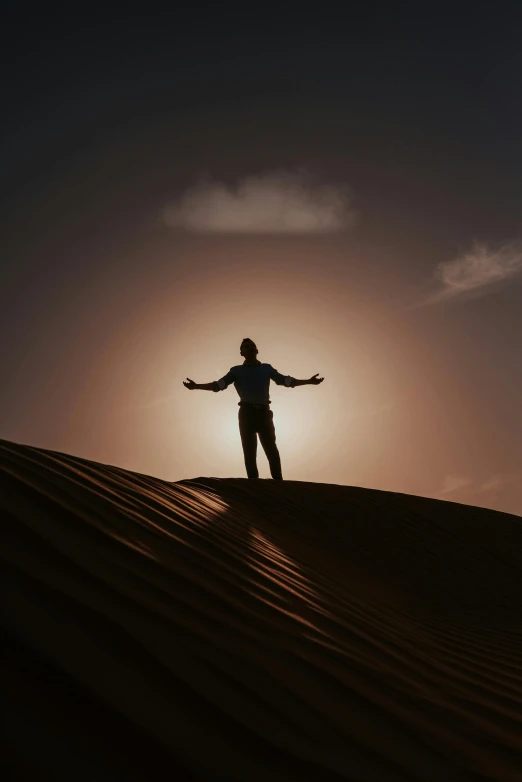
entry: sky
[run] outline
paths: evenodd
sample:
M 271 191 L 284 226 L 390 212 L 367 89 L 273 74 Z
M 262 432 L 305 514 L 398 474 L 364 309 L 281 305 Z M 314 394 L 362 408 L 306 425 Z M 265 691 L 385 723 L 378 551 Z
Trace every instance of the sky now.
M 172 481 L 200 476 L 245 476 L 237 424 L 238 398 L 233 386 L 220 394 L 186 390 L 181 381 L 211 382 L 242 361 L 238 347 L 245 336 L 257 342 L 259 359 L 296 378 L 324 375 L 323 384 L 290 389 L 271 385 L 271 400 L 285 479 L 363 486 L 439 498 L 522 514 L 522 52 L 518 42 L 522 14 L 516 2 L 494 4 L 350 4 L 344 11 L 246 9 L 242 15 L 225 4 L 199 4 L 191 9 L 133 11 L 90 5 L 82 11 L 9 5 L 3 28 L 3 114 L 1 154 L 0 437 L 123 467 Z M 260 476 L 269 477 L 267 460 L 259 447 Z

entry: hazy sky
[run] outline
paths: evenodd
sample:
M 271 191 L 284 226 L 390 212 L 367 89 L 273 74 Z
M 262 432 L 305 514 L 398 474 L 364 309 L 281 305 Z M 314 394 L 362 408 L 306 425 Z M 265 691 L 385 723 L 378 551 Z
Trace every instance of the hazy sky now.
M 195 11 L 121 16 L 105 4 L 100 12 L 31 12 L 14 3 L 4 29 L 4 60 L 1 235 L 2 243 L 0 437 L 73 454 L 174 480 L 201 475 L 244 476 L 237 423 L 237 395 L 233 387 L 220 394 L 187 391 L 181 383 L 187 376 L 201 383 L 215 380 L 240 361 L 240 340 L 248 335 L 258 343 L 260 359 L 297 378 L 325 375 L 321 387 L 272 388 L 274 416 L 285 478 L 356 485 L 426 495 L 522 513 L 522 50 L 519 45 L 522 14 L 516 2 L 492 5 L 394 4 L 350 6 L 343 16 L 315 10 L 287 16 L 245 6 L 245 16 L 228 15 L 221 4 L 199 4 Z M 269 476 L 266 458 L 259 450 L 260 477 Z

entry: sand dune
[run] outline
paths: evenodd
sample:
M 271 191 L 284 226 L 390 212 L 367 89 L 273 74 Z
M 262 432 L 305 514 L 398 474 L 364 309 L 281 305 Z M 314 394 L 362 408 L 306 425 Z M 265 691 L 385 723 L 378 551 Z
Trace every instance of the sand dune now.
M 7 779 L 98 779 L 321 780 L 409 781 L 522 780 L 522 519 L 497 512 L 404 495 L 335 485 L 205 478 L 171 483 L 58 453 L 0 441 L 2 553 L 7 597 L 3 602 L 3 646 L 8 665 L 2 757 Z

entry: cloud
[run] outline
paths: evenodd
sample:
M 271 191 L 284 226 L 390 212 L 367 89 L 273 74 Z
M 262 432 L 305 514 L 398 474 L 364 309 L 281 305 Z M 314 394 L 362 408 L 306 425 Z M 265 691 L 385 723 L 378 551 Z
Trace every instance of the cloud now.
M 456 474 L 447 474 L 444 478 L 441 488 L 432 496 L 466 503 L 490 508 L 517 515 L 522 515 L 522 471 L 518 471 L 493 474 L 481 481 L 464 475 Z M 453 495 L 451 498 L 446 495 Z
M 348 186 L 318 185 L 307 171 L 301 170 L 294 172 L 276 172 L 245 178 L 232 187 L 220 182 L 206 182 L 189 189 L 176 201 L 165 208 L 161 216 L 166 224 L 172 227 L 198 233 L 243 233 L 312 234 L 342 231 L 353 226 L 357 219 L 357 214 L 352 207 L 352 194 Z
M 443 495 L 451 493 L 465 486 L 469 486 L 473 481 L 470 477 L 454 474 L 449 474 L 444 477 L 442 486 L 438 493 L 439 495 Z
M 502 246 L 496 250 L 489 249 L 486 244 L 476 243 L 469 252 L 450 261 L 441 263 L 436 267 L 435 276 L 439 290 L 422 303 L 426 304 L 433 303 L 469 294 L 482 294 L 489 291 L 497 284 L 522 274 L 522 243 L 516 242 Z
M 522 516 L 522 470 L 517 472 L 503 473 L 493 475 L 483 482 L 478 488 L 476 494 L 479 503 L 488 507 L 493 507 L 499 510 L 517 515 Z
M 504 473 L 491 476 L 488 480 L 483 482 L 477 490 L 478 493 L 483 493 L 494 492 L 508 488 L 512 488 L 522 490 L 522 474 L 514 473 Z

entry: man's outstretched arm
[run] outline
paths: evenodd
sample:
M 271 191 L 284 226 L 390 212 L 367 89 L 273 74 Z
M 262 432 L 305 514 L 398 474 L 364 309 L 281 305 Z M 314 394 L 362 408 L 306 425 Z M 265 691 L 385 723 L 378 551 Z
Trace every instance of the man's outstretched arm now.
M 324 376 L 319 378 L 318 373 L 308 379 L 294 379 L 294 387 L 299 386 L 306 385 L 310 384 L 317 385 L 323 382 Z
M 231 369 L 224 377 L 216 381 L 209 383 L 199 384 L 188 378 L 183 382 L 184 386 L 190 390 L 204 390 L 218 392 L 227 388 L 234 380 L 234 375 Z
M 212 383 L 199 384 L 188 378 L 187 377 L 187 381 L 183 381 L 183 385 L 190 390 L 201 390 L 216 391 L 215 383 L 211 382 Z
M 318 374 L 315 375 L 308 379 L 300 379 L 300 380 L 288 375 L 284 376 L 274 368 L 271 366 L 270 373 L 270 378 L 278 385 L 283 385 L 292 388 L 298 386 L 311 384 L 316 385 L 323 382 L 324 378 L 318 378 Z

